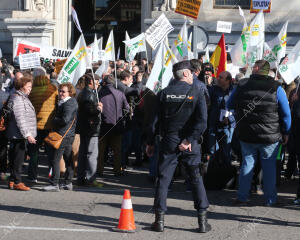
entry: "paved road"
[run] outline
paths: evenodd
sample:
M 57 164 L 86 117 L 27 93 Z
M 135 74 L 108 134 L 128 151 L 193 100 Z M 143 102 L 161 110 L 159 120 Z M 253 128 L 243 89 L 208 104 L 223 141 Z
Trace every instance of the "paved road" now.
M 206 234 L 200 234 L 196 232 L 197 225 L 196 212 L 194 211 L 191 193 L 185 192 L 185 187 L 182 180 L 176 181 L 169 195 L 168 203 L 169 209 L 166 219 L 166 230 L 163 234 L 150 231 L 149 227 L 154 218 L 152 211 L 153 195 L 153 189 L 151 184 L 148 180 L 146 171 L 137 170 L 129 172 L 126 177 L 116 178 L 110 175 L 109 170 L 102 180 L 106 186 L 100 189 L 77 188 L 73 192 L 63 191 L 56 193 L 46 193 L 38 190 L 46 183 L 40 183 L 33 187 L 33 191 L 25 192 L 19 192 L 6 189 L 4 184 L 0 185 L 0 240 L 28 239 L 32 240 L 49 239 L 87 239 L 174 239 L 228 239 L 253 239 L 280 240 L 285 239 L 300 240 L 300 207 L 289 204 L 295 196 L 293 193 L 297 187 L 296 181 L 290 181 L 281 186 L 279 199 L 284 205 L 280 208 L 268 208 L 263 206 L 262 196 L 253 195 L 250 207 L 237 207 L 232 204 L 236 191 L 209 191 L 208 196 L 211 203 L 210 210 L 210 220 L 213 230 Z M 133 234 L 118 233 L 113 231 L 118 223 L 123 191 L 127 187 L 131 192 L 136 224 L 139 230 Z

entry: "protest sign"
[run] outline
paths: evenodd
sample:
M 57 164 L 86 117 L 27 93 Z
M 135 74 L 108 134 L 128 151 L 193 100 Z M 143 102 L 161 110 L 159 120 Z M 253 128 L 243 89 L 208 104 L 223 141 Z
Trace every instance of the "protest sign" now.
M 192 18 L 197 19 L 198 17 L 199 12 L 202 1 L 203 0 L 178 0 L 177 3 L 175 12 Z
M 17 42 L 16 49 L 16 56 L 18 56 L 21 54 L 26 54 L 35 52 L 39 52 L 41 58 L 54 59 L 54 60 L 67 58 L 71 55 L 72 51 L 73 50 L 60 48 L 49 46 L 42 44 L 33 43 L 29 41 L 25 40 L 21 40 Z
M 145 33 L 146 37 L 146 40 L 152 48 L 154 51 L 160 43 L 165 39 L 170 32 L 174 30 L 173 26 L 171 24 L 165 15 L 166 14 L 161 14 L 161 16 L 149 27 Z
M 217 28 L 216 32 L 229 33 L 231 33 L 232 27 L 232 22 L 220 21 L 218 21 L 217 24 Z
M 270 13 L 271 9 L 271 0 L 251 0 L 251 4 L 250 11 L 252 13 L 257 13 L 261 10 L 262 10 L 266 13 Z
M 41 66 L 40 61 L 40 57 L 39 53 L 35 52 L 36 53 L 22 54 L 19 57 L 20 68 L 21 70 L 35 68 Z

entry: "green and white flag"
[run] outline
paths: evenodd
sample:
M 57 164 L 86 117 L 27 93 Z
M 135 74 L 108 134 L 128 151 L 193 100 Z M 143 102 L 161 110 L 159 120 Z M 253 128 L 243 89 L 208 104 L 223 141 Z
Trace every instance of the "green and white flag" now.
M 154 65 L 152 69 L 151 73 L 147 82 L 146 87 L 153 91 L 156 94 L 161 90 L 168 86 L 168 85 L 170 81 L 173 76 L 172 68 L 174 64 L 178 62 L 175 56 L 168 46 L 166 45 L 165 41 L 161 41 L 160 46 L 156 55 Z
M 289 84 L 295 80 L 300 74 L 300 49 L 300 41 L 298 41 L 298 42 L 291 52 L 288 55 L 279 66 L 279 72 L 286 83 Z
M 188 42 L 188 46 L 189 60 L 193 59 L 194 58 L 193 54 L 194 55 L 192 51 L 192 42 L 193 32 L 191 32 L 189 38 Z
M 177 36 L 177 37 L 172 48 L 172 50 L 178 61 L 188 60 L 189 56 L 188 45 L 188 37 L 187 26 L 187 22 L 186 20 L 178 35 Z
M 94 62 L 98 62 L 99 58 L 99 49 L 100 51 L 98 44 L 98 42 L 96 34 L 95 33 L 94 42 L 91 47 L 92 51 L 92 61 Z
M 92 65 L 90 60 L 88 56 L 86 44 L 83 34 L 82 33 L 77 43 L 70 56 L 63 67 L 59 75 L 57 80 L 59 83 L 63 83 L 70 82 L 75 86 L 80 77 L 84 75 L 86 71 L 87 68 L 91 68 Z
M 146 51 L 146 48 L 145 35 L 146 34 L 142 33 L 136 37 L 126 41 L 123 41 L 125 44 L 127 52 L 127 59 L 128 61 L 132 61 L 137 53 Z
M 268 43 L 265 42 L 264 45 L 264 50 L 263 59 L 269 62 L 270 64 L 270 66 L 273 70 L 273 68 L 277 68 L 278 66 L 277 58 L 274 54 L 274 53 L 268 44 Z
M 104 58 L 103 60 L 108 61 L 115 61 L 115 52 L 114 39 L 113 30 L 111 30 L 105 49 L 105 53 Z
M 276 58 L 276 62 L 270 62 L 271 66 L 271 68 L 277 68 L 282 58 L 285 57 L 286 52 L 287 38 L 287 34 L 288 20 L 283 26 L 277 37 L 276 37 L 272 40 L 266 43 L 268 44 L 268 45 L 271 49 L 273 54 Z
M 205 54 L 203 58 L 203 63 L 209 63 L 210 62 L 209 49 L 207 46 L 206 49 Z
M 250 27 L 250 33 L 249 42 L 247 48 L 247 62 L 249 66 L 253 67 L 255 63 L 258 59 L 259 60 L 263 59 L 264 46 L 265 38 L 265 29 L 264 14 L 262 9 L 255 17 L 251 23 L 249 27 Z
M 243 17 L 244 23 L 244 24 L 241 36 L 237 41 L 231 50 L 230 53 L 233 65 L 243 67 L 247 64 L 247 48 L 249 40 L 250 34 L 250 28 L 249 28 L 245 18 L 243 10 L 239 7 L 239 11 L 241 16 Z
M 127 47 L 125 44 L 125 58 L 128 62 L 129 61 L 128 58 L 127 51 L 128 53 Z M 131 40 L 130 39 L 130 38 L 128 33 L 126 30 L 125 37 L 125 41 Z

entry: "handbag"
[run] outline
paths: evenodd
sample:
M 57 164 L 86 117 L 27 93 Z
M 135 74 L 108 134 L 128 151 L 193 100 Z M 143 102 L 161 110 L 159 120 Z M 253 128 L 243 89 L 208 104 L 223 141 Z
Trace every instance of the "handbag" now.
M 55 132 L 50 132 L 46 138 L 45 137 L 44 141 L 51 146 L 56 149 L 60 149 L 59 148 L 64 138 L 68 132 L 69 132 L 73 125 L 74 124 L 75 118 L 74 118 L 72 122 L 72 123 L 69 128 L 62 137 L 59 133 Z
M 3 116 L 1 116 L 0 119 L 0 132 L 5 131 L 6 130 L 5 121 L 5 120 Z

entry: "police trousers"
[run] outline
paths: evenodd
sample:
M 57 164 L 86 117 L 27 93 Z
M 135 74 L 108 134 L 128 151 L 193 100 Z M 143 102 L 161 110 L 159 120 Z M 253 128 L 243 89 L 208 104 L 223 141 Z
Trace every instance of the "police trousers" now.
M 177 135 L 173 136 L 165 136 L 162 140 L 160 146 L 161 146 L 158 169 L 158 178 L 155 193 L 154 207 L 155 211 L 167 212 L 166 199 L 167 201 L 168 188 L 170 184 L 178 162 L 178 158 L 180 158 L 186 168 L 189 177 L 191 181 L 193 198 L 194 200 L 194 207 L 196 210 L 200 210 L 208 208 L 209 204 L 204 186 L 202 177 L 199 170 L 199 165 L 201 161 L 201 153 L 200 146 L 197 141 L 192 141 L 192 150 L 190 153 L 189 150 L 180 153 L 178 147 L 182 141 Z

